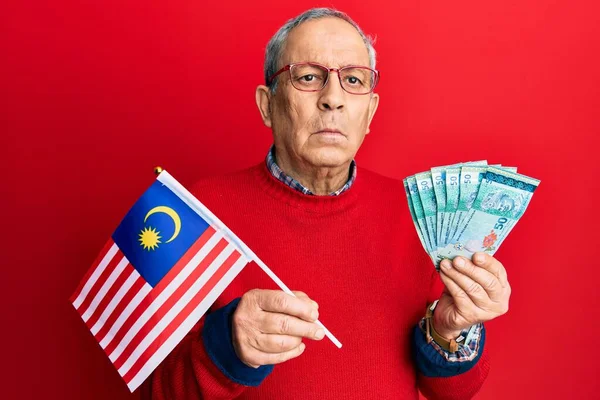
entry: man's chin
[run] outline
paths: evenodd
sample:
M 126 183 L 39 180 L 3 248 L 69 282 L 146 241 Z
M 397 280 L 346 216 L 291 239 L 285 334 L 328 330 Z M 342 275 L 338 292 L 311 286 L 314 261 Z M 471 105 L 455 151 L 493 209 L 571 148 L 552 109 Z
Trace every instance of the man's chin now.
M 325 146 L 312 150 L 308 158 L 312 165 L 323 168 L 332 168 L 341 167 L 349 163 L 352 159 L 353 155 L 349 153 L 348 149 L 341 148 L 337 146 Z

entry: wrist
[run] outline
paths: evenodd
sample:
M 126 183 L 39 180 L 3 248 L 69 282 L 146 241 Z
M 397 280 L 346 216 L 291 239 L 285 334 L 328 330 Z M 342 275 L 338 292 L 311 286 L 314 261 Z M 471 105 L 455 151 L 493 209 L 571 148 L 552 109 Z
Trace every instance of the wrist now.
M 439 313 L 435 313 L 435 309 L 431 320 L 432 328 L 436 331 L 438 335 L 447 340 L 450 341 L 457 338 L 461 335 L 462 331 L 461 329 L 453 329 L 445 327 L 441 319 L 442 318 Z
M 443 335 L 448 335 L 448 338 L 439 334 L 434 325 L 434 312 L 439 301 L 436 301 L 426 308 L 426 314 L 424 319 L 425 325 L 424 333 L 428 343 L 434 342 L 447 352 L 454 353 L 458 350 L 459 344 L 464 338 L 461 334 L 460 330 L 455 334 L 453 329 L 442 328 Z
M 239 357 L 234 347 L 234 342 L 232 332 L 232 317 L 240 300 L 238 297 L 226 306 L 215 310 L 206 315 L 204 325 L 202 331 L 202 341 L 205 350 L 208 356 L 219 370 L 228 378 L 235 383 L 246 386 L 258 386 L 270 373 L 273 369 L 273 365 L 267 365 L 256 368 L 251 367 L 244 363 Z

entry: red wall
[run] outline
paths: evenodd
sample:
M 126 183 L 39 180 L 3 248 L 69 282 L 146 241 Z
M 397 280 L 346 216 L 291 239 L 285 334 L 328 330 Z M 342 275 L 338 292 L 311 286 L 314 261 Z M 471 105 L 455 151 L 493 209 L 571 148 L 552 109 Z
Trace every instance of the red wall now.
M 152 167 L 160 163 L 187 185 L 200 176 L 238 169 L 262 160 L 270 142 L 270 132 L 263 127 L 254 103 L 254 87 L 262 81 L 263 50 L 268 39 L 285 20 L 318 3 L 300 0 L 246 3 L 187 1 L 5 2 L 0 7 L 0 120 L 2 167 L 2 305 L 2 398 L 133 399 L 67 300 L 119 219 L 153 179 Z M 433 166 L 476 158 L 518 166 L 520 171 L 543 180 L 526 215 L 497 255 L 506 265 L 513 291 L 510 313 L 488 325 L 493 368 L 478 399 L 597 399 L 599 370 L 596 344 L 600 331 L 596 282 L 600 276 L 597 259 L 598 245 L 594 201 L 599 192 L 596 148 L 600 131 L 600 13 L 594 1 L 445 2 L 340 1 L 326 2 L 350 13 L 367 32 L 378 35 L 381 104 L 370 134 L 357 158 L 360 166 L 399 178 Z

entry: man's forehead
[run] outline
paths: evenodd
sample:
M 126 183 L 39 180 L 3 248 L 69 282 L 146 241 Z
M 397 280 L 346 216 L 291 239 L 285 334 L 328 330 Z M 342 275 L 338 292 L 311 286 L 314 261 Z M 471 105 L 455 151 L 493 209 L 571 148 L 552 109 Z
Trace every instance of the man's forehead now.
M 305 22 L 291 31 L 282 55 L 283 64 L 306 61 L 314 61 L 332 67 L 338 67 L 351 64 L 364 65 L 369 65 L 369 55 L 364 41 L 356 29 L 350 23 L 338 18 L 324 18 Z

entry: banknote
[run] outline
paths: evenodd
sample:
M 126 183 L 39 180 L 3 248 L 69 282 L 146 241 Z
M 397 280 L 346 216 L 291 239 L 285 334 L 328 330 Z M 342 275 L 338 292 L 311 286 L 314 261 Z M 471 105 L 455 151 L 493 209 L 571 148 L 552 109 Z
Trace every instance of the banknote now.
M 452 168 L 450 178 L 446 183 L 453 187 L 447 189 L 447 213 L 451 214 L 446 235 L 443 242 L 439 247 L 444 247 L 447 243 L 451 242 L 457 231 L 459 225 L 463 219 L 465 214 L 459 207 L 461 204 L 461 199 L 460 195 L 462 182 L 461 175 L 462 168 L 468 166 L 474 167 L 477 166 L 487 166 L 487 160 L 480 160 L 455 164 L 448 167 Z M 453 168 L 458 168 L 458 173 L 456 179 L 455 176 L 456 170 Z
M 470 210 L 465 217 L 466 221 L 458 232 L 454 243 L 448 243 L 445 247 L 438 250 L 436 256 L 438 262 L 445 258 L 453 258 L 459 255 L 470 258 L 474 252 L 482 251 L 493 255 L 522 216 L 540 182 L 539 180 L 532 178 L 500 168 L 489 167 L 483 177 L 478 192 Z
M 461 163 L 431 168 L 431 174 L 437 205 L 436 231 L 437 247 L 444 247 L 447 238 L 453 211 L 446 212 L 447 199 L 446 186 L 447 182 L 446 175 L 446 169 L 448 168 L 459 167 L 464 164 L 488 164 L 485 160 L 480 161 Z
M 457 238 L 458 234 L 464 227 L 466 223 L 466 217 L 474 202 L 476 197 L 482 180 L 488 168 L 487 166 L 467 165 L 461 167 L 461 170 L 459 180 L 459 198 L 455 218 L 456 224 L 453 228 L 453 236 L 444 244 L 454 243 Z
M 461 167 L 459 190 L 459 200 L 455 220 L 457 224 L 451 228 L 454 234 L 444 245 L 455 242 L 458 238 L 457 236 L 464 228 L 467 222 L 466 216 L 471 208 L 476 197 L 482 180 L 488 168 L 484 162 L 475 162 L 473 163 L 467 163 Z M 500 164 L 496 164 L 491 166 L 516 173 L 517 167 L 504 167 Z
M 432 181 L 431 172 L 427 171 L 416 174 L 415 177 L 422 206 L 423 206 L 425 223 L 429 234 L 429 239 L 433 249 L 437 249 L 438 245 L 437 236 L 437 203 Z
M 404 187 L 410 214 L 412 219 L 420 241 L 422 245 L 426 252 L 429 252 L 428 247 L 423 236 L 421 232 L 415 212 L 413 202 L 412 202 L 409 188 L 407 179 L 405 178 L 403 181 L 403 185 Z
M 459 177 L 460 179 L 460 167 L 450 166 L 452 167 L 445 168 L 446 203 L 445 212 L 445 217 L 448 218 L 448 222 L 446 226 L 446 229 L 442 234 L 441 246 L 444 247 L 456 231 L 453 227 L 456 227 L 455 217 L 458 206 L 460 190 Z
M 428 253 L 432 256 L 435 249 L 432 245 L 425 221 L 424 210 L 419 196 L 417 183 L 415 176 L 410 176 L 406 178 L 408 186 L 410 199 L 414 209 L 415 218 L 422 237 L 426 247 Z
M 431 174 L 437 206 L 436 224 L 437 222 L 436 230 L 437 234 L 436 238 L 438 247 L 443 246 L 445 238 L 444 234 L 447 230 L 447 225 L 450 219 L 446 217 L 446 187 L 445 180 L 446 176 L 445 167 L 435 167 L 431 169 Z

